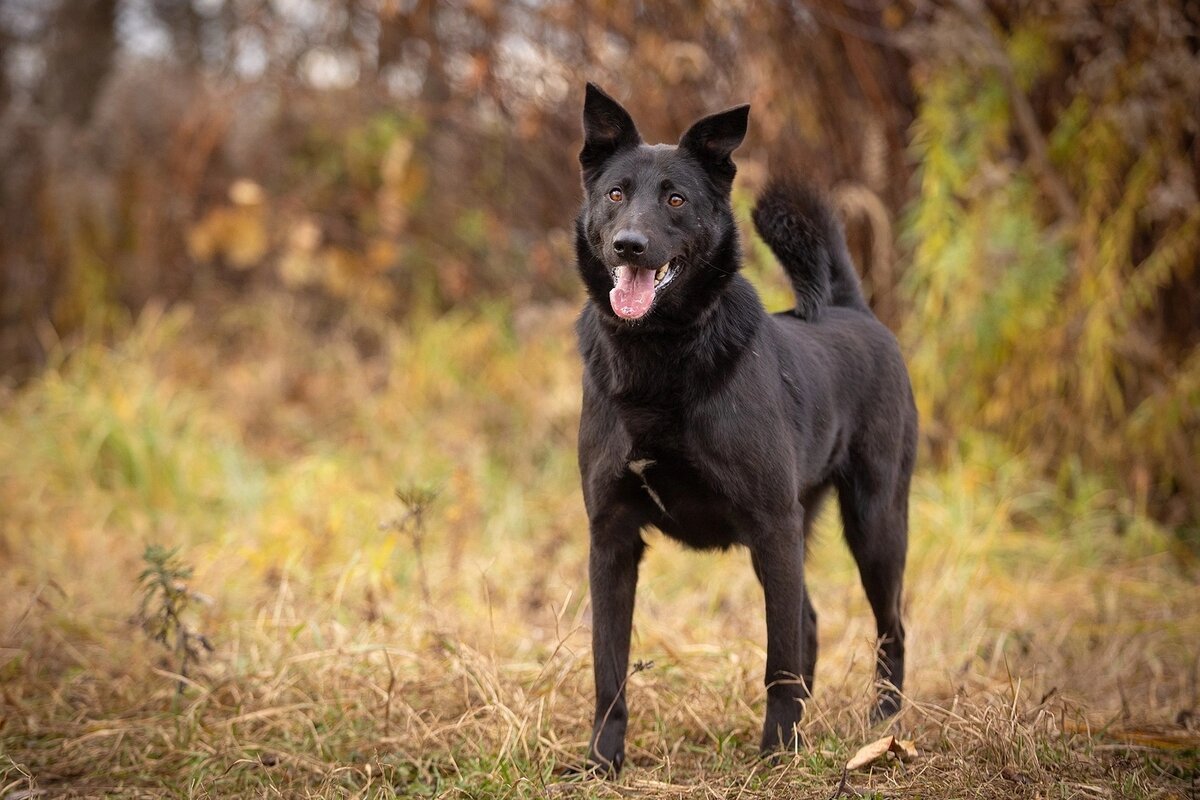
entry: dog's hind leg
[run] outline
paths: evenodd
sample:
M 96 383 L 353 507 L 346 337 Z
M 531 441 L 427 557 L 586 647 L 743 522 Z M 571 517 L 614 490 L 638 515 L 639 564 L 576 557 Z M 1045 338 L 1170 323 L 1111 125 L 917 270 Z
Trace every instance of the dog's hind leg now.
M 764 589 L 768 642 L 764 681 L 767 691 L 767 709 L 762 733 L 761 748 L 763 753 L 794 749 L 801 739 L 797 730 L 810 689 L 815 658 L 815 613 L 807 600 L 803 571 L 803 544 L 796 529 L 784 526 L 765 536 L 751 548 L 754 570 Z
M 801 670 L 800 675 L 810 697 L 814 690 L 815 670 L 818 657 L 818 638 L 817 613 L 812 603 L 810 594 L 805 583 L 803 594 L 803 629 Z M 811 491 L 802 497 L 802 505 L 805 510 L 802 529 L 805 557 L 812 541 L 814 524 L 830 488 L 828 483 Z
M 905 670 L 905 633 L 901 616 L 903 580 L 907 547 L 908 480 L 906 475 L 900 487 L 884 481 L 886 491 L 879 491 L 881 482 L 872 479 L 871 475 L 856 474 L 838 483 L 839 501 L 847 541 L 858 567 L 862 583 L 876 620 L 878 643 L 876 674 L 879 692 L 871 717 L 873 724 L 894 715 L 900 709 Z
M 803 597 L 802 652 L 800 678 L 803 680 L 807 695 L 811 696 L 814 689 L 815 671 L 818 654 L 817 614 L 811 600 L 807 587 L 805 585 Z

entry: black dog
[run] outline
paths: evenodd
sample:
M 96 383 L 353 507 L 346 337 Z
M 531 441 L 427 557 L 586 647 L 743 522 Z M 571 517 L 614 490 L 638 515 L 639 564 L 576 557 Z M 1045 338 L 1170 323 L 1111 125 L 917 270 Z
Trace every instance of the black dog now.
M 588 760 L 599 771 L 614 772 L 622 767 L 627 716 L 625 690 L 638 564 L 645 548 L 640 529 L 651 525 L 688 546 L 708 550 L 744 544 L 764 589 L 768 635 L 766 671 L 767 707 L 761 743 L 764 753 L 797 746 L 796 726 L 812 687 L 817 650 L 816 615 L 803 582 L 805 543 L 823 496 L 836 486 L 846 535 L 876 619 L 881 642 L 877 670 L 881 690 L 872 717 L 880 720 L 898 711 L 905 668 L 901 591 L 906 552 L 908 491 L 915 458 L 917 419 L 906 369 L 893 335 L 872 315 L 861 293 L 838 223 L 817 196 L 793 182 L 776 182 L 763 191 L 753 215 L 756 226 L 789 275 L 798 301 L 793 311 L 768 316 L 750 283 L 738 274 L 741 250 L 729 200 L 735 168 L 730 156 L 746 134 L 748 105 L 703 118 L 686 131 L 678 146 L 643 144 L 628 112 L 589 83 L 583 115 L 585 142 L 580 156 L 585 198 L 576 226 L 577 265 L 590 297 L 576 326 L 585 367 L 578 461 L 589 522 L 596 710 Z

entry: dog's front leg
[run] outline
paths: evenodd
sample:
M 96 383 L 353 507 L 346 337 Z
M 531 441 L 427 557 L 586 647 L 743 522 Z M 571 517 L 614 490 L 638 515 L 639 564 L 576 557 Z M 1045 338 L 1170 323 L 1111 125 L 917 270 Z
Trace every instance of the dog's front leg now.
M 616 775 L 624 761 L 624 742 L 628 715 L 625 694 L 634 604 L 639 563 L 645 547 L 637 525 L 626 519 L 610 519 L 592 522 L 589 567 L 592 600 L 594 673 L 596 696 L 594 724 L 589 751 L 589 763 L 592 768 L 607 775 Z
M 768 640 L 765 676 L 764 680 L 767 691 L 767 707 L 760 748 L 764 754 L 796 748 L 799 736 L 797 729 L 810 688 L 801 677 L 810 671 L 805 668 L 804 591 L 802 526 L 767 537 L 752 550 L 752 560 L 756 574 L 764 589 Z

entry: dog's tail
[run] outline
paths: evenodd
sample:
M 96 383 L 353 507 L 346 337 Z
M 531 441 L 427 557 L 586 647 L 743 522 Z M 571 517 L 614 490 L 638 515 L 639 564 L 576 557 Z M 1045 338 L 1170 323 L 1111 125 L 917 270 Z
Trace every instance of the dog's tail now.
M 868 307 L 847 249 L 842 229 L 831 208 L 819 193 L 801 182 L 786 178 L 772 180 L 759 195 L 752 216 L 759 235 L 768 244 L 790 279 L 796 298 L 795 316 L 810 320 L 818 318 L 823 308 L 832 305 L 867 311 Z

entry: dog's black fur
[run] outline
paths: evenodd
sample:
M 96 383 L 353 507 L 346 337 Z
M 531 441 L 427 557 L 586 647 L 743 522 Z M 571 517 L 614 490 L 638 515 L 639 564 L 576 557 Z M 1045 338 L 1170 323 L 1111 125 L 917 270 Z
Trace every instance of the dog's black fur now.
M 590 296 L 576 327 L 585 370 L 578 458 L 589 525 L 596 709 L 588 761 L 598 770 L 615 773 L 623 763 L 627 712 L 625 691 L 638 564 L 645 548 L 640 530 L 651 525 L 691 548 L 714 549 L 745 545 L 764 589 L 768 635 L 766 672 L 767 706 L 761 744 L 764 753 L 797 746 L 796 725 L 812 687 L 817 650 L 816 615 L 804 584 L 804 546 L 822 498 L 836 486 L 847 538 L 876 618 L 880 645 L 877 674 L 881 687 L 873 718 L 882 719 L 898 711 L 904 674 L 904 631 L 901 620 L 901 587 L 906 553 L 908 491 L 915 458 L 917 421 L 907 372 L 893 335 L 868 310 L 834 215 L 817 195 L 793 182 L 779 180 L 763 191 L 753 215 L 756 227 L 786 269 L 798 297 L 795 310 L 768 316 L 751 284 L 739 274 L 740 247 L 729 199 L 735 168 L 730 156 L 746 135 L 748 105 L 706 117 L 691 127 L 676 146 L 644 145 L 627 111 L 589 83 L 583 115 L 585 142 L 580 156 L 585 197 L 576 225 L 578 269 Z M 637 267 L 655 269 L 665 265 L 668 273 L 645 312 L 614 287 Z

